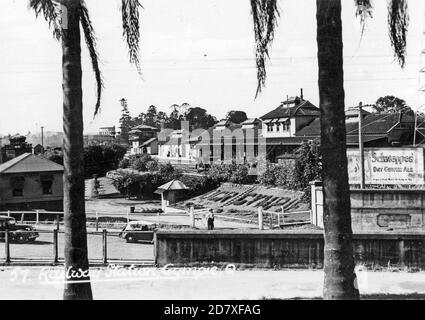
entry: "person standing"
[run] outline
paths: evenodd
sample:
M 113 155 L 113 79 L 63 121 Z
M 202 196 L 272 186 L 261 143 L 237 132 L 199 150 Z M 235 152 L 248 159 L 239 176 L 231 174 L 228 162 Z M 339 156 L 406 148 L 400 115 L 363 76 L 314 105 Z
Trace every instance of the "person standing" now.
M 206 217 L 207 218 L 207 222 L 208 230 L 213 230 L 214 228 L 214 216 L 213 209 L 209 209 L 209 211 Z

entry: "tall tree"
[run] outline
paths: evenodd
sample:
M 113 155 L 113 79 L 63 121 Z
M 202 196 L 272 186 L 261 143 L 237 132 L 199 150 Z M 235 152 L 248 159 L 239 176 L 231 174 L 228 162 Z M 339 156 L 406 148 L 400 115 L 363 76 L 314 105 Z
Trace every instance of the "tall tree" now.
M 63 103 L 63 123 L 64 137 L 63 141 L 64 171 L 64 211 L 65 245 L 65 264 L 66 274 L 63 299 L 92 299 L 92 294 L 88 272 L 89 266 L 87 248 L 86 218 L 84 192 L 84 179 L 82 93 L 81 42 L 80 26 L 84 34 L 86 44 L 88 48 L 97 84 L 97 100 L 94 114 L 96 115 L 100 107 L 102 88 L 102 79 L 99 67 L 95 33 L 90 19 L 88 10 L 83 0 L 30 0 L 29 5 L 35 12 L 38 17 L 41 13 L 50 26 L 54 26 L 53 32 L 55 37 L 62 42 Z M 123 33 L 129 49 L 130 62 L 135 64 L 140 73 L 139 60 L 139 11 L 140 5 L 138 0 L 122 0 L 121 6 Z M 57 2 L 61 10 L 57 10 Z
M 207 129 L 211 127 L 215 124 L 216 120 L 212 115 L 208 114 L 206 110 L 202 108 L 198 107 L 193 107 L 189 108 L 185 116 L 185 120 L 189 122 L 190 130 L 201 129 L 199 128 L 206 129 Z
M 149 106 L 146 114 L 145 124 L 149 126 L 153 126 L 153 127 L 157 126 L 157 109 L 154 105 L 150 105 L 152 106 Z
M 165 124 L 166 128 L 168 128 L 176 130 L 181 128 L 181 123 L 185 118 L 185 108 L 182 108 L 182 105 L 174 104 L 170 106 L 172 110 L 170 114 L 166 123 Z
M 316 7 L 318 58 L 319 75 L 318 80 L 321 114 L 321 139 L 324 191 L 325 268 L 324 299 L 356 299 L 360 297 L 355 282 L 354 264 L 352 242 L 352 235 L 346 152 L 346 137 L 344 103 L 343 72 L 343 44 L 342 37 L 341 0 L 316 0 Z M 257 96 L 265 84 L 266 76 L 265 61 L 269 54 L 269 49 L 274 37 L 274 32 L 279 14 L 277 7 L 277 0 L 251 0 L 251 6 L 254 23 L 254 31 L 256 43 L 256 57 L 258 85 L 256 94 Z M 390 0 L 388 6 L 388 16 L 389 34 L 395 58 L 403 68 L 405 63 L 408 17 L 406 0 Z M 354 0 L 357 9 L 355 14 L 360 17 L 363 34 L 367 19 L 372 16 L 372 5 L 370 0 Z
M 397 97 L 389 95 L 390 96 L 386 96 L 378 98 L 374 106 L 373 107 L 376 112 L 381 113 L 396 113 L 401 112 L 405 113 L 411 111 L 412 111 L 410 107 L 406 105 L 406 101 Z
M 120 139 L 121 143 L 128 144 L 129 142 L 129 131 L 130 131 L 133 124 L 133 122 L 128 108 L 128 104 L 127 99 L 123 98 L 120 100 L 121 108 L 122 106 L 121 113 L 121 117 L 119 121 L 120 129 Z
M 341 11 L 341 0 L 317 0 L 317 32 L 319 79 L 318 79 L 321 115 L 321 145 L 323 169 L 322 174 L 324 197 L 325 256 L 324 268 L 325 274 L 323 295 L 325 299 L 354 299 L 359 298 L 359 292 L 356 286 L 356 276 L 354 272 L 355 265 L 353 255 L 351 217 L 350 194 L 348 178 L 346 151 L 345 104 L 343 62 L 343 49 Z
M 226 119 L 234 123 L 240 124 L 241 123 L 248 119 L 248 118 L 245 112 L 243 111 L 231 110 L 233 111 L 229 111 L 226 116 Z

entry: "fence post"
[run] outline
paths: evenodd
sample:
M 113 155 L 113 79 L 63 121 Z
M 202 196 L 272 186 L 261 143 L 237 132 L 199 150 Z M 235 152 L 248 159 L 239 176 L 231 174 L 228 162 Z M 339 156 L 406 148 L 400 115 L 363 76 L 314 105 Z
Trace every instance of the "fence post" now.
M 54 229 L 53 232 L 53 246 L 54 264 L 57 264 L 58 262 L 58 229 Z
M 191 227 L 194 228 L 195 228 L 195 221 L 194 206 L 191 206 L 190 209 L 189 213 L 190 215 L 191 223 Z
M 259 230 L 263 230 L 263 208 L 260 206 L 258 209 L 258 222 Z
M 36 210 L 36 224 L 39 224 L 39 210 Z
M 270 213 L 270 228 L 272 231 L 273 227 L 273 221 L 274 219 L 273 214 L 275 213 L 271 212 Z
M 56 225 L 57 223 L 56 229 L 59 230 L 60 226 L 60 217 L 58 214 L 56 217 Z
M 24 221 L 24 213 L 21 213 L 21 221 L 19 222 L 23 223 Z
M 10 210 L 8 210 L 8 214 L 7 212 L 8 217 L 10 217 Z
M 98 232 L 98 227 L 99 223 L 98 216 L 98 212 L 97 211 L 95 212 L 96 218 L 96 232 Z
M 131 209 L 128 209 L 127 214 L 127 223 L 129 223 L 129 210 Z
M 284 214 L 285 213 L 284 208 L 285 207 L 281 206 L 282 216 L 281 223 L 284 224 L 285 223 L 285 219 Z
M 103 252 L 103 264 L 107 264 L 107 230 L 105 229 L 104 228 L 102 232 Z
M 277 212 L 277 223 L 279 229 L 280 227 L 280 217 L 281 213 L 279 212 Z M 283 214 L 283 206 L 281 206 L 281 211 Z
M 9 263 L 11 262 L 10 255 L 10 243 L 9 232 L 7 229 L 5 232 L 5 263 Z

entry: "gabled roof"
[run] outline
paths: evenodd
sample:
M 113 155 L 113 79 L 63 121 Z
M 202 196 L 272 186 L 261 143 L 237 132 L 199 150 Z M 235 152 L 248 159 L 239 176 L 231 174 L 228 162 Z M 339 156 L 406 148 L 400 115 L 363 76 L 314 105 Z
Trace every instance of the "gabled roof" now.
M 320 109 L 315 106 L 307 100 L 298 100 L 300 101 L 290 103 L 286 102 L 282 103 L 280 106 L 264 115 L 259 119 L 266 120 L 264 119 L 282 118 L 286 117 L 288 118 L 296 116 L 294 115 L 301 116 L 320 116 Z
M 362 126 L 362 130 L 363 134 L 386 134 L 395 126 L 399 123 L 411 124 L 413 126 L 415 122 L 414 115 L 404 114 L 400 115 L 399 113 L 381 113 L 379 114 L 370 114 L 366 116 L 363 120 Z M 358 135 L 358 122 L 353 123 L 347 123 L 346 126 L 347 135 Z
M 228 121 L 230 120 L 224 119 L 222 120 L 220 120 L 217 124 L 216 122 L 215 127 L 226 126 L 230 125 L 233 122 Z
M 180 181 L 176 179 L 173 180 L 165 184 L 160 186 L 155 192 L 156 193 L 163 193 L 164 191 L 181 190 L 185 190 L 189 189 L 187 186 Z
M 144 142 L 143 142 L 141 146 L 144 147 L 142 146 L 147 146 L 151 144 L 153 142 L 157 140 L 157 138 L 152 138 L 148 140 Z
M 135 130 L 144 131 L 159 131 L 159 129 L 155 127 L 150 126 L 142 124 L 143 125 L 139 125 L 132 128 L 131 131 Z
M 359 111 L 358 107 L 351 107 L 347 109 L 346 108 L 345 113 L 346 117 L 358 117 L 359 113 Z M 372 114 L 366 110 L 362 109 L 363 118 L 367 115 Z
M 262 122 L 257 118 L 251 118 L 249 119 L 248 119 L 244 121 L 240 124 L 244 125 L 242 126 L 246 125 L 257 124 Z
M 0 165 L 0 174 L 19 173 L 42 172 L 60 172 L 64 170 L 63 166 L 56 163 L 45 158 L 41 157 L 29 153 L 25 153 L 15 158 Z
M 242 124 L 238 124 L 233 122 L 229 120 L 222 120 L 216 124 L 215 125 L 213 128 L 215 130 L 221 130 L 230 129 L 231 131 L 235 129 L 241 128 L 242 126 Z
M 362 127 L 362 131 L 364 135 L 385 135 L 395 126 L 399 123 L 410 124 L 413 126 L 415 122 L 414 115 L 408 114 L 406 113 L 401 115 L 401 117 L 399 113 L 382 113 L 378 114 L 372 113 L 367 115 L 363 118 Z M 312 123 L 301 129 L 296 133 L 296 136 L 320 136 L 320 119 L 315 119 Z M 347 136 L 352 135 L 358 135 L 358 122 L 346 122 L 346 128 Z

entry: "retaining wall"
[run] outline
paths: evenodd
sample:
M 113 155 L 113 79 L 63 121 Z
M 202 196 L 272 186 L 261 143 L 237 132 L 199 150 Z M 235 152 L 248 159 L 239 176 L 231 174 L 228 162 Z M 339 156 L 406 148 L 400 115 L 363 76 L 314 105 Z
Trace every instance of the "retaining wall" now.
M 163 266 L 167 264 L 184 265 L 203 263 L 236 263 L 268 268 L 277 267 L 300 267 L 323 268 L 323 257 L 324 241 L 322 232 L 300 233 L 295 233 L 276 231 L 246 231 L 242 232 L 232 231 L 157 231 L 156 236 L 156 265 Z M 354 235 L 354 243 L 355 259 L 357 264 L 388 266 L 413 267 L 425 269 L 425 234 L 362 233 Z

